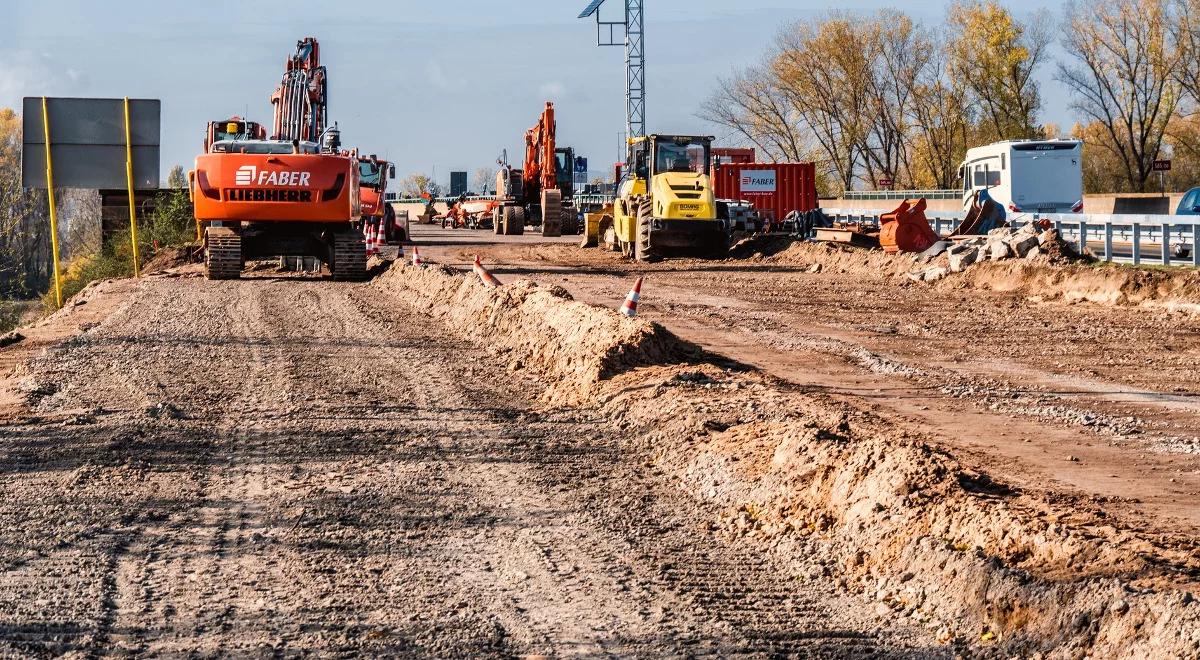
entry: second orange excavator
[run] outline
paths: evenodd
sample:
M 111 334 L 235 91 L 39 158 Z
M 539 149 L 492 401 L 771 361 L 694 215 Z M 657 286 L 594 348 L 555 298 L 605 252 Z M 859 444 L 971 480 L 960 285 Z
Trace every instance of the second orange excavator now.
M 508 165 L 506 157 L 500 158 L 496 192 L 498 202 L 493 210 L 494 231 L 498 234 L 522 234 L 527 223 L 541 226 L 544 237 L 578 233 L 579 228 L 573 203 L 573 181 L 574 151 L 569 148 L 558 148 L 556 142 L 556 119 L 553 102 L 546 102 L 545 107 L 537 122 L 525 135 L 526 151 L 523 168 L 517 169 Z

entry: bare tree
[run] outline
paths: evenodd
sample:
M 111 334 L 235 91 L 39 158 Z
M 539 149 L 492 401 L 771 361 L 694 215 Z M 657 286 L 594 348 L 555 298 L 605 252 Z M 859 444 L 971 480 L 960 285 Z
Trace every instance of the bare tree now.
M 1073 4 L 1068 7 L 1064 46 L 1075 65 L 1060 64 L 1057 78 L 1072 90 L 1076 98 L 1072 106 L 1090 122 L 1097 122 L 1102 128 L 1099 144 L 1091 144 L 1113 153 L 1131 190 L 1143 193 L 1164 142 L 1166 131 L 1180 101 L 1181 86 L 1176 74 L 1181 63 L 1180 52 L 1168 24 L 1170 19 L 1165 0 L 1112 0 L 1108 3 L 1082 8 Z
M 718 82 L 718 88 L 701 106 L 698 117 L 729 129 L 751 144 L 768 157 L 776 160 L 793 161 L 805 160 L 808 154 L 807 143 L 802 119 L 790 104 L 769 67 L 769 62 L 765 65 L 750 67 Z
M 494 188 L 496 183 L 496 169 L 492 167 L 480 167 L 475 170 L 472 177 L 472 189 L 481 194 L 485 194 Z
M 171 169 L 168 174 L 166 183 L 168 188 L 173 189 L 182 189 L 187 188 L 188 184 L 186 173 L 181 165 L 176 164 Z
M 994 0 L 972 0 L 951 5 L 947 17 L 948 39 L 946 49 L 950 74 L 965 83 L 974 102 L 978 104 L 983 125 L 982 138 L 988 141 L 1036 137 L 1040 132 L 1037 127 L 1037 115 L 1041 105 L 1039 89 L 1034 76 L 1044 59 L 1051 39 L 1051 17 L 1044 12 L 1037 13 L 1027 22 L 1018 21 L 1009 10 L 1001 6 Z
M 868 108 L 872 105 L 872 77 L 870 55 L 870 40 L 854 17 L 848 14 L 834 14 L 814 25 L 799 22 L 781 34 L 779 51 L 774 61 L 773 71 L 785 96 L 796 112 L 804 120 L 844 190 L 852 190 L 869 132 Z

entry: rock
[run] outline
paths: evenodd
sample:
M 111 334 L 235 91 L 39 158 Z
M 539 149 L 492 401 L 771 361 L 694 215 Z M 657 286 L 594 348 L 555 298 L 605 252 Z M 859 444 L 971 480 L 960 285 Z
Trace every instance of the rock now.
M 1036 246 L 1031 249 L 1025 255 L 1027 259 L 1034 259 L 1042 254 L 1041 248 L 1038 246 Z
M 1011 249 L 1007 243 L 1002 240 L 991 241 L 988 247 L 988 255 L 989 259 L 995 261 L 1005 259 L 1011 257 Z
M 1042 245 L 1057 240 L 1057 232 L 1053 229 L 1047 229 L 1038 235 L 1039 244 Z
M 924 277 L 924 273 L 920 271 L 915 272 L 910 272 L 906 274 L 907 278 L 915 282 L 919 282 L 923 281 Z
M 823 268 L 821 263 L 817 263 L 812 265 L 808 268 L 808 272 L 816 274 L 821 272 Z
M 940 266 L 934 266 L 924 271 L 922 275 L 923 282 L 935 282 L 947 276 L 950 272 L 946 267 Z
M 885 603 L 880 602 L 875 605 L 875 610 L 876 614 L 882 617 L 890 616 L 892 613 L 891 608 Z
M 19 342 L 24 340 L 25 336 L 16 331 L 12 331 L 0 336 L 0 348 L 2 348 Z
M 1035 235 L 1028 235 L 1019 233 L 1007 241 L 1007 245 L 1018 258 L 1025 258 L 1029 251 L 1040 246 L 1039 238 Z
M 999 227 L 989 231 L 987 235 L 990 237 L 997 237 L 1006 238 L 1014 233 L 1014 230 L 1010 227 Z
M 1118 614 L 1123 614 L 1128 611 L 1129 607 L 1128 603 L 1123 600 L 1118 600 L 1114 602 L 1111 609 Z
M 979 249 L 974 247 L 968 247 L 956 253 L 951 253 L 949 257 L 949 267 L 950 271 L 956 273 L 961 272 L 976 262 L 979 256 Z
M 951 241 L 942 240 L 936 242 L 918 256 L 918 260 L 922 263 L 927 263 L 949 249 L 952 245 Z

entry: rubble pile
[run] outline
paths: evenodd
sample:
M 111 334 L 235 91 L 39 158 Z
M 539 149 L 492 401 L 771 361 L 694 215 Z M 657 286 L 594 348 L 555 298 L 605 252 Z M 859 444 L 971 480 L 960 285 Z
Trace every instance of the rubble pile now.
M 1076 252 L 1071 244 L 1063 240 L 1055 229 L 1042 229 L 1032 223 L 1019 228 L 1003 227 L 991 230 L 987 235 L 971 236 L 952 241 L 941 241 L 921 255 L 918 268 L 906 274 L 909 279 L 920 282 L 934 282 L 954 273 L 959 273 L 978 263 L 1014 259 L 1042 260 L 1051 263 L 1071 263 L 1085 258 Z

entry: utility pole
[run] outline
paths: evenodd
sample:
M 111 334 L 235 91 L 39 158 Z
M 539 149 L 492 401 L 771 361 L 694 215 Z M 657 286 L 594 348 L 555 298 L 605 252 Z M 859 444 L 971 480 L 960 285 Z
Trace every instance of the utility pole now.
M 597 46 L 625 46 L 626 86 L 626 135 L 630 139 L 646 136 L 645 117 L 645 103 L 646 97 L 643 0 L 625 0 L 624 21 L 601 21 L 599 10 L 605 0 L 593 0 L 578 17 L 583 18 L 595 16 L 597 27 Z

